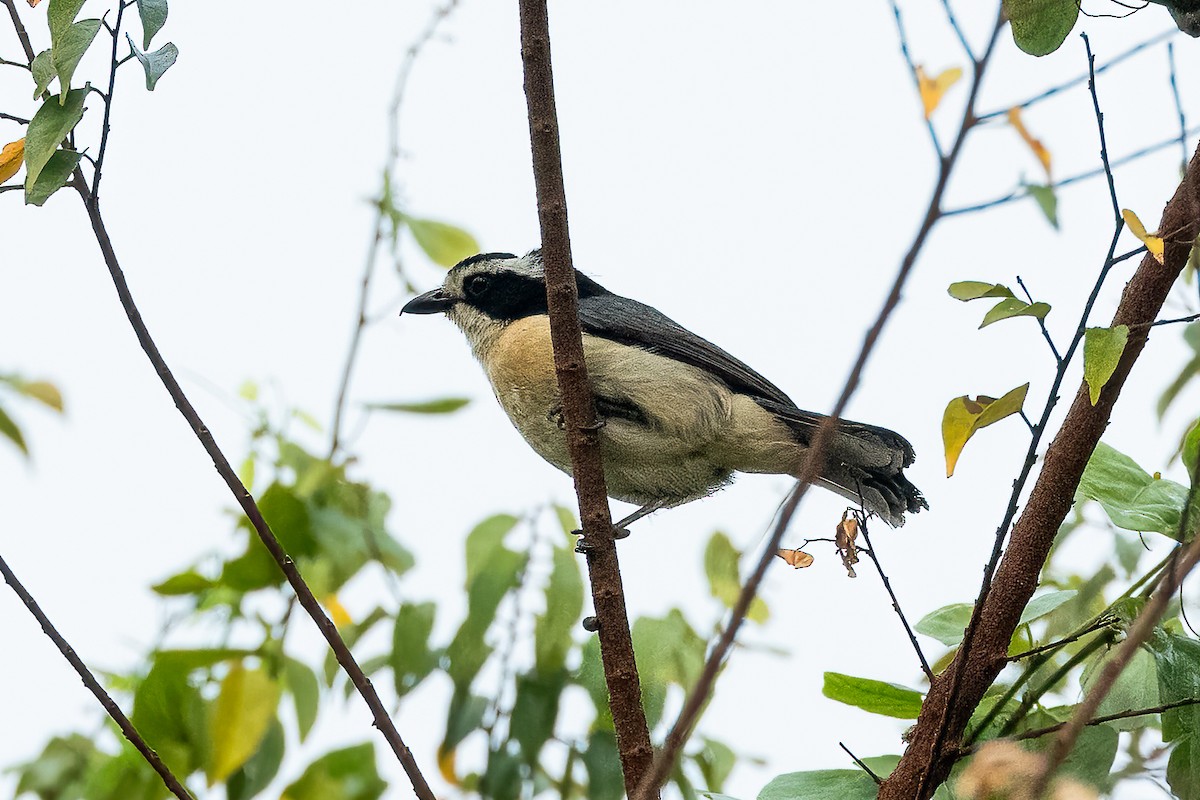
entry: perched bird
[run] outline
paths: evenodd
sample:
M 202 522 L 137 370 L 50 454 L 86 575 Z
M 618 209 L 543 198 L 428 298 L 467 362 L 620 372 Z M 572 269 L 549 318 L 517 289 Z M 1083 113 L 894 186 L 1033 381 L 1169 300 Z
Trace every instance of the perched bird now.
M 799 409 L 786 394 L 744 363 L 645 304 L 612 293 L 576 271 L 585 361 L 601 427 L 599 434 L 607 489 L 611 497 L 642 507 L 617 525 L 621 527 L 657 509 L 675 506 L 710 495 L 730 482 L 734 472 L 799 475 L 808 444 L 824 416 Z M 531 447 L 551 464 L 569 474 L 571 467 L 552 352 L 543 263 L 539 250 L 520 257 L 506 253 L 485 253 L 465 259 L 449 271 L 442 286 L 406 303 L 400 314 L 446 314 L 464 333 L 502 408 Z M 905 513 L 928 508 L 927 502 L 902 471 L 914 461 L 914 449 L 902 436 L 883 428 L 841 420 L 829 447 L 817 484 L 851 500 L 895 526 L 903 525 Z

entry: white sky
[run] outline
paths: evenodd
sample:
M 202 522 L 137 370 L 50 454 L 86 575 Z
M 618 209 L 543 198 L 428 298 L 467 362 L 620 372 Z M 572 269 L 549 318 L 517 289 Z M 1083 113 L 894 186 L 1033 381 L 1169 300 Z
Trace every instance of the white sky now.
M 575 265 L 617 292 L 642 299 L 746 360 L 811 410 L 829 409 L 923 212 L 935 166 L 887 4 L 762 2 L 731 12 L 723 3 L 553 3 L 552 35 Z M 335 12 L 320 4 L 175 4 L 158 42 L 175 41 L 182 55 L 151 95 L 132 63 L 120 73 L 103 195 L 104 214 L 141 310 L 168 360 L 233 462 L 245 455 L 246 423 L 230 397 L 247 378 L 277 387 L 274 399 L 328 419 L 346 347 L 386 141 L 385 108 L 404 49 L 426 23 L 432 4 L 370 1 Z M 66 393 L 67 418 L 11 404 L 33 447 L 32 464 L 0 447 L 0 551 L 87 662 L 97 669 L 127 669 L 156 637 L 164 611 L 147 587 L 207 552 L 233 549 L 231 498 L 136 345 L 76 196 L 64 191 L 42 209 L 22 208 L 15 193 L 1 196 L 0 369 L 54 380 Z M 1047 324 L 1064 345 L 1107 247 L 1112 217 L 1103 181 L 1088 181 L 1060 193 L 1061 234 L 1053 232 L 1030 200 L 941 224 L 925 249 L 847 416 L 900 430 L 921 456 L 909 473 L 933 506 L 899 532 L 879 527 L 873 536 L 910 618 L 971 598 L 1028 439 L 1015 418 L 983 432 L 969 444 L 953 480 L 944 479 L 939 424 L 946 401 L 959 394 L 998 394 L 1031 380 L 1029 408 L 1039 410 L 1053 373 L 1050 356 L 1029 319 L 975 331 L 985 308 L 948 299 L 947 283 L 969 279 L 1014 283 L 1020 273 L 1038 298 L 1055 305 Z M 540 461 L 510 428 L 455 328 L 439 318 L 388 319 L 368 332 L 352 393 L 355 403 L 466 394 L 477 401 L 453 418 L 375 417 L 358 430 L 356 473 L 393 496 L 392 530 L 417 554 L 418 568 L 402 581 L 405 597 L 437 600 L 443 641 L 462 613 L 462 537 L 483 516 L 572 498 L 569 479 Z M 774 619 L 744 639 L 790 653 L 736 652 L 700 729 L 763 761 L 738 767 L 726 791 L 747 799 L 778 772 L 848 765 L 838 740 L 862 756 L 898 752 L 906 723 L 869 715 L 821 697 L 821 672 L 831 670 L 919 686 L 917 663 L 871 569 L 848 581 L 834 555 L 819 548 L 811 570 L 772 569 L 763 589 Z M 484 249 L 522 252 L 538 244 L 514 4 L 465 0 L 414 70 L 402 118 L 404 198 L 413 214 L 457 222 L 475 233 Z M 754 551 L 789 480 L 746 476 L 716 497 L 649 518 L 620 547 L 631 614 L 682 607 L 697 626 L 716 618 L 700 566 L 704 543 L 715 528 Z M 53 733 L 95 729 L 100 710 L 10 592 L 1 591 L 0 766 L 31 757 Z M 1167 460 L 1199 395 L 1189 391 L 1160 429 L 1153 403 L 1186 357 L 1176 329 L 1156 333 L 1121 400 L 1106 440 L 1152 470 L 1181 475 Z M 1171 136 L 1177 129 L 1162 45 L 1102 76 L 1099 85 L 1113 157 Z M 1010 128 L 998 124 L 973 133 L 947 203 L 954 207 L 1002 194 L 1041 169 Z M 1099 152 L 1090 101 L 1081 87 L 1027 112 L 1026 124 L 1052 151 L 1058 178 L 1097 166 Z M 1073 35 L 1058 53 L 1037 61 L 1018 53 L 1004 33 L 980 109 L 999 109 L 1086 70 L 1082 43 Z M 1119 198 L 1152 226 L 1177 181 L 1177 147 L 1117 172 Z M 914 57 L 934 72 L 966 61 L 935 0 L 904 3 Z M 405 703 L 396 722 L 436 784 L 433 751 L 443 729 L 443 686 Z M 1153 6 L 1127 20 L 1087 20 L 1099 63 L 1169 26 L 1167 14 Z M 325 712 L 304 753 L 377 738 L 359 702 Z M 793 527 L 793 540 L 830 534 L 843 502 L 824 493 L 807 498 Z M 4 111 L 29 112 L 27 75 L 0 67 Z M 1106 324 L 1134 261 L 1117 268 L 1095 309 L 1094 324 Z M 1183 96 L 1195 98 L 1196 44 L 1176 39 Z M 951 92 L 935 120 L 948 139 L 965 96 L 965 81 Z M 421 289 L 439 284 L 442 274 L 410 249 L 406 263 Z M 363 585 L 343 598 L 354 614 L 381 602 L 381 585 Z M 977 48 L 992 17 L 956 4 Z M 1083 570 L 1105 555 L 1110 539 L 1072 549 Z M 315 632 L 301 625 L 292 641 L 315 662 L 321 652 Z M 395 798 L 409 795 L 398 765 L 380 756 Z M 98 82 L 106 56 L 98 46 L 77 72 Z M 44 7 L 21 13 L 44 47 Z M 19 58 L 15 36 L 0 32 L 0 56 Z M 395 280 L 382 276 L 376 308 L 395 296 Z M 20 137 L 19 126 L 0 120 L 0 141 Z M 99 16 L 107 4 L 89 0 L 82 15 Z M 1062 411 L 1077 386 L 1078 369 L 1068 379 Z M 93 126 L 102 109 L 93 97 L 86 121 Z

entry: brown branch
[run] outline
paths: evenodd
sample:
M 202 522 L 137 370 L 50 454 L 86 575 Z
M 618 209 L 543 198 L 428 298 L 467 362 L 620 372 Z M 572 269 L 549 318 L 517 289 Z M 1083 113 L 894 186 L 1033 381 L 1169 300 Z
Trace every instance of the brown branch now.
M 1043 769 L 1033 782 L 1032 797 L 1040 797 L 1055 770 L 1069 754 L 1082 730 L 1095 713 L 1121 673 L 1151 635 L 1183 581 L 1200 561 L 1200 538 L 1195 538 L 1186 547 L 1176 550 L 1164 578 L 1160 580 L 1151 597 L 1128 630 L 1126 637 L 1111 659 L 1107 660 L 1083 700 L 1077 707 L 1071 718 L 1057 735 L 1048 753 Z M 1191 532 L 1191 510 L 1197 495 L 1197 485 L 1194 479 L 1182 509 L 1177 539 L 1184 541 Z M 1189 465 L 1192 476 L 1200 475 L 1200 462 Z
M 72 183 L 84 202 L 92 228 L 122 305 L 139 342 L 173 401 L 211 458 L 219 474 L 234 495 L 261 540 L 293 588 L 300 603 L 317 625 L 342 667 L 373 713 L 373 725 L 380 730 L 407 774 L 419 800 L 435 800 L 435 796 L 420 771 L 410 751 L 398 732 L 370 681 L 356 662 L 348 647 L 266 522 L 253 497 L 240 480 L 211 433 L 178 383 L 153 340 L 131 294 L 94 196 L 90 192 L 81 171 L 77 168 Z
M 95 696 L 108 714 L 117 724 L 126 738 L 154 769 L 174 796 L 180 800 L 193 800 L 192 796 L 179 780 L 169 769 L 154 750 L 150 748 L 129 719 L 96 679 L 75 651 L 54 626 L 35 600 L 20 582 L 4 560 L 0 556 L 0 573 L 38 622 L 45 633 L 75 670 L 88 690 Z
M 595 412 L 585 364 L 578 313 L 577 289 L 571 255 L 553 80 L 546 0 L 520 0 L 521 48 L 546 285 L 553 351 L 576 492 L 579 504 L 602 657 L 626 791 L 632 798 L 653 758 L 630 633 L 601 458 Z
M 16 8 L 15 0 L 1 0 L 7 8 L 15 31 L 24 51 L 28 61 L 31 65 L 36 55 L 31 43 L 31 41 Z
M 1092 406 L 1086 385 L 1081 385 L 1059 432 L 1045 454 L 1043 466 L 1009 540 L 1009 544 L 979 613 L 978 633 L 973 648 L 960 650 L 951 666 L 932 684 L 903 758 L 881 789 L 880 800 L 924 800 L 947 776 L 954 760 L 954 745 L 961 737 L 973 710 L 1008 660 L 1006 651 L 1021 614 L 1037 586 L 1038 577 L 1060 525 L 1068 513 L 1083 470 L 1111 417 L 1112 409 L 1133 366 L 1145 346 L 1149 330 L 1145 324 L 1155 320 L 1188 255 L 1190 247 L 1179 240 L 1193 240 L 1200 228 L 1200 151 L 1192 159 L 1184 179 L 1166 207 L 1159 229 L 1182 232 L 1167 243 L 1165 266 L 1147 255 L 1125 288 L 1111 324 L 1130 325 L 1131 335 L 1115 372 L 1105 386 L 1097 405 Z M 950 704 L 951 687 L 960 686 L 954 704 Z
M 732 611 L 730 621 L 713 647 L 695 686 L 691 689 L 654 765 L 634 800 L 647 800 L 650 787 L 658 787 L 669 773 L 693 728 L 768 567 L 772 563 L 784 533 L 810 483 L 817 477 L 826 445 L 833 432 L 836 419 L 843 411 L 857 387 L 866 363 L 893 310 L 898 305 L 904 284 L 935 225 L 944 215 L 941 209 L 942 200 L 967 136 L 976 124 L 975 106 L 984 74 L 1002 27 L 1003 18 L 998 14 L 984 53 L 973 65 L 973 78 L 959 128 L 950 151 L 939 159 L 939 175 L 920 226 L 898 269 L 887 297 L 865 338 L 838 400 L 831 412 L 814 433 L 798 481 L 785 502 L 774 530 Z

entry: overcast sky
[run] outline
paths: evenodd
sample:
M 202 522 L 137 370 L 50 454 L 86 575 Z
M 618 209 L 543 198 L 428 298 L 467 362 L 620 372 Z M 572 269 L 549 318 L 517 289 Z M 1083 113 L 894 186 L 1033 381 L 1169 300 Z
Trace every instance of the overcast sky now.
M 554 3 L 550 17 L 575 265 L 614 291 L 644 300 L 748 362 L 809 410 L 829 409 L 921 218 L 936 163 L 887 3 L 751 3 Z M 346 348 L 386 142 L 386 106 L 404 50 L 426 23 L 433 4 L 368 1 L 332 9 L 328 4 L 174 4 L 161 38 L 179 46 L 180 60 L 149 94 L 131 64 L 118 83 L 102 208 L 133 291 L 160 347 L 232 461 L 245 455 L 247 424 L 234 395 L 244 380 L 260 381 L 271 399 L 328 420 Z M 55 381 L 67 397 L 65 419 L 23 404 L 7 406 L 25 427 L 33 459 L 0 445 L 1 553 L 92 667 L 126 670 L 156 638 L 164 609 L 146 587 L 206 553 L 233 550 L 231 499 L 132 337 L 77 197 L 65 190 L 42 209 L 22 208 L 17 192 L 0 196 L 0 369 Z M 1111 236 L 1111 210 L 1103 181 L 1088 181 L 1059 193 L 1060 233 L 1027 201 L 941 223 L 922 255 L 846 416 L 901 431 L 920 456 L 909 474 L 932 505 L 898 532 L 877 525 L 876 545 L 911 618 L 972 597 L 1028 439 L 1016 418 L 983 431 L 969 444 L 953 479 L 945 479 L 939 424 L 947 400 L 960 394 L 998 394 L 1030 381 L 1029 407 L 1040 411 L 1054 368 L 1030 319 L 975 330 L 984 309 L 946 297 L 952 280 L 1025 281 L 1054 310 L 1046 322 L 1061 343 L 1068 339 Z M 392 529 L 418 556 L 405 596 L 438 600 L 443 639 L 462 610 L 462 537 L 483 516 L 572 499 L 571 482 L 528 450 L 503 416 L 457 330 L 443 319 L 389 317 L 367 333 L 351 402 L 473 397 L 466 411 L 441 419 L 350 415 L 357 475 L 392 494 Z M 850 581 L 830 551 L 806 571 L 774 567 L 763 589 L 774 619 L 745 638 L 789 653 L 736 652 L 700 729 L 763 761 L 739 767 L 726 791 L 749 799 L 778 772 L 848 765 L 838 740 L 862 756 L 899 752 L 906 722 L 869 715 L 820 696 L 825 669 L 920 686 L 918 664 L 871 570 Z M 465 0 L 418 60 L 401 115 L 403 199 L 411 213 L 463 224 L 486 250 L 522 252 L 538 244 L 514 3 Z M 753 552 L 790 483 L 784 477 L 749 476 L 710 499 L 643 520 L 620 548 L 631 614 L 682 607 L 699 626 L 717 618 L 702 577 L 702 546 L 715 528 Z M 32 756 L 54 732 L 95 729 L 99 709 L 10 592 L 0 590 L 0 718 L 0 767 Z M 1106 439 L 1150 469 L 1182 477 L 1169 458 L 1199 394 L 1189 391 L 1160 428 L 1153 403 L 1186 358 L 1177 329 L 1157 332 L 1122 397 Z M 1100 77 L 1099 88 L 1114 158 L 1177 133 L 1163 45 Z M 947 197 L 954 207 L 1004 194 L 1042 169 L 1009 126 L 993 125 L 973 133 Z M 1025 113 L 1026 124 L 1052 151 L 1056 178 L 1098 166 L 1097 130 L 1086 90 L 1081 86 Z M 1087 69 L 1079 37 L 1040 61 L 1019 53 L 1004 32 L 979 107 L 999 110 Z M 1120 199 L 1152 227 L 1178 180 L 1179 148 L 1170 148 L 1116 173 Z M 904 2 L 914 58 L 935 73 L 966 62 L 936 0 Z M 1086 20 L 1099 63 L 1171 26 L 1154 5 L 1126 20 Z M 433 690 L 403 705 L 396 722 L 430 774 L 446 695 Z M 376 739 L 365 709 L 356 703 L 322 721 L 305 751 Z M 824 492 L 805 499 L 791 537 L 828 536 L 845 503 Z M 4 111 L 27 112 L 28 76 L 0 66 Z M 1196 42 L 1176 39 L 1183 97 L 1198 97 Z M 1135 261 L 1114 269 L 1092 321 L 1105 325 Z M 945 139 L 957 124 L 966 82 L 952 89 L 934 120 Z M 439 284 L 443 273 L 407 247 L 409 276 L 423 290 Z M 993 16 L 959 2 L 963 25 L 978 48 Z M 364 583 L 342 598 L 353 614 L 377 604 L 381 585 Z M 1109 548 L 1108 534 L 1069 553 L 1086 570 Z M 98 82 L 106 56 L 98 46 L 76 73 Z M 44 10 L 21 7 L 23 19 L 45 47 Z M 397 798 L 408 794 L 397 764 L 380 757 Z M 384 309 L 399 287 L 384 274 L 374 306 Z M 0 30 L 0 57 L 19 57 L 14 35 Z M 21 137 L 19 126 L 0 120 L 0 143 Z M 89 0 L 82 15 L 99 16 L 108 4 Z M 296 637 L 321 658 L 313 631 Z

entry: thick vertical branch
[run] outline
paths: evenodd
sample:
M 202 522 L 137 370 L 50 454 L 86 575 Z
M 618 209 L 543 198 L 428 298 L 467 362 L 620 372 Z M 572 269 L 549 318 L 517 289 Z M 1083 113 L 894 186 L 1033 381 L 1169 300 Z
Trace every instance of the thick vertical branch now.
M 555 364 L 583 531 L 603 663 L 626 790 L 632 797 L 653 757 L 636 668 L 603 471 L 594 406 L 586 371 L 578 313 L 577 288 L 571 255 L 552 70 L 546 0 L 520 0 L 521 46 L 549 314 Z
M 1192 158 L 1183 180 L 1165 210 L 1159 228 L 1167 239 L 1165 266 L 1147 254 L 1122 294 L 1112 325 L 1129 325 L 1131 333 L 1117 369 L 1104 388 L 1097 405 L 1092 406 L 1086 385 L 1081 386 L 1060 430 L 1046 452 L 1043 467 L 1033 487 L 1024 510 L 1013 529 L 1009 544 L 981 609 L 977 634 L 971 647 L 960 651 L 953 663 L 932 684 L 905 755 L 880 790 L 880 800 L 925 800 L 948 775 L 958 745 L 972 712 L 1007 661 L 1007 648 L 1021 613 L 1038 585 L 1038 578 L 1060 525 L 1069 511 L 1084 468 L 1109 421 L 1114 404 L 1134 364 L 1145 346 L 1147 335 L 1186 259 L 1200 227 L 1200 150 Z M 955 683 L 959 685 L 952 707 L 949 702 Z

